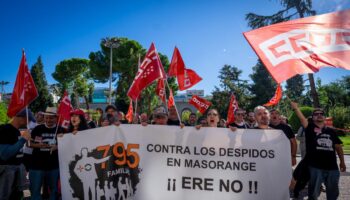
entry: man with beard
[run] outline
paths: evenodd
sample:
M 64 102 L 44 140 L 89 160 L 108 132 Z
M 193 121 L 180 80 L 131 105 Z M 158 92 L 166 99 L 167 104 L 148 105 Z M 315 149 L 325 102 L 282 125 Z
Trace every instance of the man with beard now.
M 189 118 L 188 122 L 184 125 L 189 126 L 195 126 L 196 125 L 197 117 L 195 113 L 191 113 L 189 116 Z
M 296 160 L 297 144 L 294 133 L 293 132 L 290 126 L 289 126 L 285 124 L 281 123 L 280 114 L 278 110 L 274 109 L 273 108 L 270 112 L 270 115 L 271 117 L 269 126 L 275 129 L 278 129 L 283 131 L 286 136 L 290 141 L 291 150 L 292 162 L 292 166 L 295 166 L 296 164 Z
M 248 127 L 252 129 L 255 128 L 256 124 L 255 116 L 253 115 L 255 115 L 254 112 L 249 112 L 247 116 L 246 125 L 247 123 Z
M 340 175 L 339 170 L 344 173 L 346 170 L 346 166 L 344 160 L 343 150 L 341 145 L 342 143 L 333 129 L 325 126 L 325 120 L 324 111 L 318 108 L 314 109 L 312 116 L 312 120 L 309 122 L 300 110 L 297 103 L 291 101 L 291 106 L 299 118 L 302 125 L 305 129 L 306 149 L 306 157 L 309 168 L 310 176 L 308 188 L 308 199 L 312 200 L 317 199 L 320 193 L 321 184 L 324 183 L 326 187 L 326 193 L 327 199 L 337 199 L 339 195 L 339 187 L 338 187 Z M 336 154 L 337 153 L 340 161 L 338 169 Z
M 57 133 L 64 133 L 63 129 L 57 125 L 57 109 L 53 107 L 48 107 L 44 113 L 45 124 L 39 125 L 34 128 L 31 134 L 34 140 L 29 146 L 33 148 L 32 161 L 31 166 L 29 170 L 30 188 L 32 199 L 41 199 L 41 188 L 43 184 L 43 180 L 46 180 L 50 190 L 50 199 L 58 199 L 58 190 L 59 168 L 58 158 L 57 143 Z
M 270 115 L 269 111 L 264 107 L 262 106 L 257 106 L 256 108 L 255 106 L 254 113 L 255 114 L 254 116 L 256 120 L 257 125 L 256 128 L 259 129 L 269 129 L 272 127 L 269 127 Z

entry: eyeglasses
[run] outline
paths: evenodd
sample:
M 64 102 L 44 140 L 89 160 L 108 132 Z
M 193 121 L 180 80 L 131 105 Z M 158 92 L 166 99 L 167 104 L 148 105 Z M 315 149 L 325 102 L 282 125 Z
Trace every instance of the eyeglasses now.
M 219 114 L 215 113 L 210 113 L 206 114 L 209 116 L 212 115 L 217 116 Z
M 323 112 L 319 112 L 317 113 L 313 113 L 314 116 L 323 116 L 325 114 Z

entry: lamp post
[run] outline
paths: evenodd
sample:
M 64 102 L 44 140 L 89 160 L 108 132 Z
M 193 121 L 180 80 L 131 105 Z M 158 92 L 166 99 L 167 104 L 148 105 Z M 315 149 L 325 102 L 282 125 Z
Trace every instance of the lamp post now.
M 102 42 L 105 47 L 110 48 L 110 66 L 109 83 L 109 104 L 112 104 L 112 85 L 111 87 L 112 81 L 112 70 L 113 52 L 113 48 L 118 48 L 120 45 L 120 40 L 117 38 L 105 38 L 107 39 L 103 39 Z

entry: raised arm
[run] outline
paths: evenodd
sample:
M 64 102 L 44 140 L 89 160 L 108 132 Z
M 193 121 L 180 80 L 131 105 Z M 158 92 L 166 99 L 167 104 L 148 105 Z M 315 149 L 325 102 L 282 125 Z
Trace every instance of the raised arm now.
M 291 106 L 293 110 L 294 110 L 300 121 L 303 127 L 306 128 L 308 125 L 308 121 L 300 110 L 297 103 L 295 102 L 291 102 Z

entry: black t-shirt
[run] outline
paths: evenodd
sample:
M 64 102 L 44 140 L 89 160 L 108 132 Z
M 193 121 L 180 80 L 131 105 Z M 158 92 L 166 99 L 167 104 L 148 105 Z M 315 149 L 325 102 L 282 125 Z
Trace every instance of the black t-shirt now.
M 229 126 L 236 127 L 240 129 L 247 129 L 250 127 L 244 122 L 241 124 L 237 124 L 236 122 L 232 122 L 234 123 L 229 124 Z
M 167 124 L 168 125 L 180 125 L 180 121 L 178 120 L 174 120 L 168 119 Z
M 48 170 L 57 169 L 59 166 L 58 156 L 58 152 L 57 150 L 50 152 L 50 149 L 46 148 L 33 148 L 32 159 L 31 168 L 37 170 Z M 57 144 L 57 135 L 55 138 L 56 127 L 50 128 L 46 127 L 46 125 L 38 125 L 38 126 L 34 128 L 31 134 L 32 138 L 34 141 L 34 143 L 40 143 L 53 144 Z M 61 127 L 60 128 L 59 126 L 57 133 L 57 134 L 65 132 L 64 131 Z
M 281 124 L 279 124 L 276 126 L 275 126 L 271 124 L 269 126 L 272 128 L 282 130 L 288 139 L 296 138 L 295 137 L 295 133 L 294 135 L 293 131 L 290 126 L 280 123 Z
M 325 127 L 321 129 L 313 123 L 309 123 L 307 128 L 305 129 L 306 151 L 306 155 L 308 158 L 309 166 L 317 168 L 327 170 L 336 170 L 338 169 L 336 157 L 335 144 L 342 144 L 341 140 L 339 139 L 334 130 L 328 127 Z
M 16 128 L 10 124 L 0 125 L 0 144 L 11 145 L 16 144 L 20 136 L 20 131 Z M 8 159 L 9 160 L 4 161 L 0 159 L 0 165 L 18 165 L 22 162 L 23 153 L 21 149 L 16 155 Z

